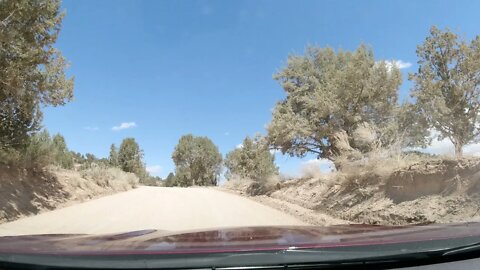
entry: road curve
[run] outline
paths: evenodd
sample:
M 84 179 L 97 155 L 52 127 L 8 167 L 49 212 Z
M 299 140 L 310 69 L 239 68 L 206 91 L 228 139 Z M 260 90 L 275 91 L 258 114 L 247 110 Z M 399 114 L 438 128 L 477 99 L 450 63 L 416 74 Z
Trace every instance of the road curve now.
M 68 233 L 105 234 L 147 229 L 153 229 L 171 231 L 177 231 L 227 227 L 286 225 L 308 225 L 295 218 L 277 210 L 243 197 L 218 190 L 214 188 L 174 188 L 152 187 L 140 187 L 133 190 L 108 196 L 41 214 L 0 225 L 0 236 L 31 234 Z

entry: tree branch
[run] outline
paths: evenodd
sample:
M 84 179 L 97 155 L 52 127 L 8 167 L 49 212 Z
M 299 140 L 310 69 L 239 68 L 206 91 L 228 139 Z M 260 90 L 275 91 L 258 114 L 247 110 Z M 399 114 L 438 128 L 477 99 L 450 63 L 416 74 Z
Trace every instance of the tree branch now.
M 16 11 L 17 10 L 13 10 L 5 19 L 1 21 L 1 25 L 2 23 L 4 27 L 7 27 L 8 21 L 10 18 L 11 17 L 13 16 Z

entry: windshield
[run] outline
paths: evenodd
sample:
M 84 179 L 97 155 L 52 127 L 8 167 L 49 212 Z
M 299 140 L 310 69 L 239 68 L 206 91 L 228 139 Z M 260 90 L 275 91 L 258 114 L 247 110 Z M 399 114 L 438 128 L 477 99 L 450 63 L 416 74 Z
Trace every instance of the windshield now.
M 472 1 L 269 1 L 236 0 L 144 1 L 0 0 L 0 255 L 10 253 L 107 252 L 179 252 L 183 250 L 206 253 L 319 248 L 331 248 L 361 246 L 373 252 L 376 245 L 390 245 L 389 253 L 404 252 L 410 244 L 440 250 L 474 244 L 480 235 L 476 222 L 480 221 L 480 21 L 480 3 Z

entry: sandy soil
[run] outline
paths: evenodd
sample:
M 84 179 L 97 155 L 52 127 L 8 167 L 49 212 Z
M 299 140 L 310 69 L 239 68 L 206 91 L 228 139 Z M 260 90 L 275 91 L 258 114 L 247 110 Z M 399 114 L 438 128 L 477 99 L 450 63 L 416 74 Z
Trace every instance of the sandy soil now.
M 302 205 L 282 199 L 278 199 L 267 195 L 251 196 L 245 195 L 245 193 L 241 191 L 229 189 L 224 187 L 219 187 L 220 190 L 234 194 L 240 195 L 262 204 L 276 209 L 284 213 L 286 213 L 306 223 L 311 225 L 326 226 L 352 223 L 348 221 L 338 218 L 332 216 L 317 210 L 313 210 L 302 206 Z
M 136 189 L 108 196 L 34 216 L 21 219 L 0 225 L 0 235 L 40 234 L 57 233 L 77 233 L 98 234 L 122 232 L 147 229 L 154 229 L 172 231 L 214 228 L 217 227 L 288 225 L 309 225 L 304 222 L 287 214 L 254 201 L 231 193 L 223 192 L 214 188 L 179 188 L 141 187 Z

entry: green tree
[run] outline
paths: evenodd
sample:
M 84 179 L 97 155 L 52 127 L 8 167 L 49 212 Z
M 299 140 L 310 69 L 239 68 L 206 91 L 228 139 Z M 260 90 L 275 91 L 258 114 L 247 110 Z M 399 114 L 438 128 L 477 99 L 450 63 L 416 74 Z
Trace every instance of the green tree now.
M 98 160 L 96 156 L 95 155 L 90 153 L 86 153 L 85 156 L 85 161 L 83 165 L 85 165 L 82 167 L 89 168 L 92 166 L 92 164 L 96 164 L 97 160 Z
M 0 150 L 13 149 L 21 149 L 28 143 L 30 135 L 40 127 L 40 123 L 42 118 L 39 106 L 30 98 L 21 102 L 18 101 L 11 98 L 0 99 Z
M 140 178 L 145 175 L 145 168 L 143 164 L 143 152 L 134 138 L 125 138 L 122 142 L 119 148 L 118 155 L 118 163 L 120 167 L 123 171 L 128 172 L 134 173 Z
M 435 27 L 431 27 L 430 36 L 425 39 L 424 43 L 417 47 L 418 62 L 419 66 L 418 72 L 409 75 L 409 79 L 415 82 L 412 95 L 416 100 L 416 104 L 422 111 L 430 126 L 440 133 L 439 140 L 449 138 L 455 147 L 456 156 L 462 156 L 462 147 L 469 143 L 478 141 L 479 132 L 480 84 L 480 35 L 468 43 L 449 30 L 442 31 Z
M 429 128 L 429 124 L 425 116 L 422 112 L 418 105 L 412 103 L 406 102 L 400 106 L 396 115 L 396 129 L 392 133 L 392 138 L 398 137 L 401 138 L 402 147 L 427 147 L 431 142 L 431 138 Z
M 83 164 L 86 160 L 86 159 L 81 153 L 77 152 L 71 151 L 72 157 L 73 155 L 74 163 L 80 164 Z
M 191 186 L 196 185 L 203 186 L 216 185 L 221 169 L 222 161 L 222 157 L 218 149 L 208 137 L 195 137 L 190 134 L 181 137 L 172 155 L 172 158 L 176 166 L 175 173 L 176 184 L 180 186 Z
M 171 187 L 175 186 L 176 182 L 175 180 L 175 176 L 172 172 L 170 173 L 169 173 L 164 182 L 164 186 L 167 187 Z
M 308 153 L 315 153 L 320 158 L 326 158 L 334 161 L 340 150 L 334 139 L 337 134 L 345 132 L 348 136 L 350 145 L 361 152 L 369 151 L 356 144 L 353 134 L 361 125 L 368 125 L 375 128 L 377 137 L 386 144 L 393 139 L 386 136 L 395 130 L 395 114 L 398 109 L 397 98 L 398 90 L 402 80 L 400 71 L 396 66 L 383 62 L 376 62 L 372 50 L 362 44 L 355 52 L 341 51 L 336 52 L 330 48 L 308 47 L 304 56 L 293 55 L 288 58 L 287 66 L 277 73 L 274 78 L 279 81 L 286 94 L 286 98 L 275 106 L 272 120 L 268 127 L 268 138 L 273 147 L 292 156 L 304 156 Z
M 41 117 L 40 105 L 50 105 L 54 106 L 63 105 L 73 97 L 73 78 L 66 78 L 65 71 L 67 64 L 60 51 L 52 47 L 57 39 L 64 13 L 60 12 L 60 2 L 55 0 L 41 1 L 31 1 L 27 0 L 9 1 L 0 1 L 0 149 L 11 148 L 23 148 L 29 141 L 29 136 L 40 128 Z
M 55 163 L 63 168 L 68 169 L 74 168 L 73 167 L 74 157 L 68 149 L 65 140 L 63 136 L 59 134 L 56 134 L 52 139 L 52 145 L 54 153 L 53 153 L 55 157 Z
M 246 137 L 243 142 L 241 147 L 237 148 L 226 155 L 225 164 L 227 170 L 227 179 L 234 175 L 244 178 L 249 178 L 253 180 L 263 180 L 270 176 L 278 174 L 278 169 L 274 162 L 274 156 L 270 151 L 267 143 L 264 138 L 258 136 L 253 139 Z
M 115 145 L 116 144 L 111 144 L 110 148 L 109 159 L 108 157 L 109 164 L 110 166 L 117 167 L 119 165 L 118 162 L 118 151 Z
M 47 130 L 44 130 L 28 138 L 28 142 L 22 154 L 23 158 L 23 167 L 29 169 L 39 169 L 54 163 L 55 159 L 54 149 L 53 145 L 52 140 Z

